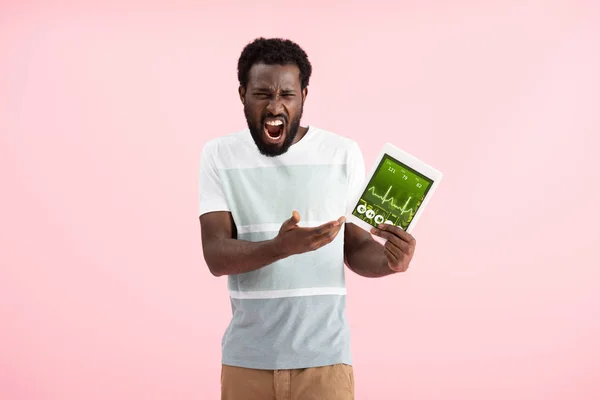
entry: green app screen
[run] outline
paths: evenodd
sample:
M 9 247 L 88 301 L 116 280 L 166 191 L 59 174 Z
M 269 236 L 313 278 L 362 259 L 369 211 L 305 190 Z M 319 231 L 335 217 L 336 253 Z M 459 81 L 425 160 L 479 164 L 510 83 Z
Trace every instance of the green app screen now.
M 406 230 L 425 197 L 433 182 L 432 180 L 401 163 L 388 155 L 384 155 L 373 176 L 366 187 L 352 213 L 355 216 L 373 226 L 383 223 L 393 224 Z

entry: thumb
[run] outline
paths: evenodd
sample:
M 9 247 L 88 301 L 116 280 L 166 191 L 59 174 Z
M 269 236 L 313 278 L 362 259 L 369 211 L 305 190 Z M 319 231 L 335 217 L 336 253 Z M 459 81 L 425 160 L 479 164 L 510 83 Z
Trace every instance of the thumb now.
M 282 226 L 282 230 L 289 230 L 296 226 L 300 220 L 300 216 L 298 212 L 297 211 L 293 211 L 291 218 L 285 221 Z

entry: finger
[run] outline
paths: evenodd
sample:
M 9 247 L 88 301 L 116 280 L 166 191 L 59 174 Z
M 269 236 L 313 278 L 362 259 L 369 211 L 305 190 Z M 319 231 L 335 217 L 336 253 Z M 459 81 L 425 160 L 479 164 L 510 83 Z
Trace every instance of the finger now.
M 411 245 L 407 243 L 402 241 L 398 241 L 394 242 L 395 241 L 388 240 L 389 245 L 393 247 L 394 249 L 398 249 L 399 251 L 399 256 L 403 254 L 410 254 L 411 250 Z
M 380 224 L 379 227 L 380 230 L 390 232 L 404 241 L 411 244 L 414 244 L 415 240 L 413 236 L 404 230 L 400 227 L 389 224 Z
M 408 251 L 410 245 L 397 236 L 390 232 L 382 230 L 376 228 L 372 228 L 371 233 L 372 233 L 387 240 L 403 251 Z
M 332 228 L 314 236 L 311 238 L 315 241 L 320 242 L 324 241 L 326 243 L 331 242 L 337 235 L 341 229 L 342 225 L 340 224 Z
M 328 234 L 333 231 L 340 226 L 338 222 L 336 221 L 332 221 L 315 228 L 309 228 L 309 233 L 311 238 L 317 238 Z
M 312 237 L 310 239 L 310 247 L 314 250 L 324 246 L 329 243 L 330 243 L 336 238 L 339 233 L 341 229 L 342 225 L 339 225 L 333 229 Z
M 393 265 L 397 264 L 398 260 L 390 250 L 386 248 L 384 248 L 384 252 L 388 261 L 388 265 Z
M 407 266 L 400 262 L 400 259 L 396 258 L 387 248 L 384 248 L 388 263 L 388 266 L 392 271 L 397 272 L 403 272 L 407 270 L 408 266 Z
M 330 231 L 336 228 L 339 228 L 345 221 L 345 217 L 341 217 L 335 221 L 331 221 L 314 228 L 310 228 L 314 230 L 313 234 L 317 236 L 322 234 L 326 234 Z
M 292 213 L 292 221 L 296 224 L 300 222 L 300 216 L 298 212 L 294 210 Z
M 399 261 L 402 257 L 402 250 L 393 244 L 392 243 L 391 241 L 387 241 L 384 246 L 385 249 L 389 252 Z
M 291 229 L 297 225 L 300 220 L 300 216 L 298 212 L 297 211 L 293 211 L 292 216 L 282 224 L 282 228 L 284 231 L 287 230 Z

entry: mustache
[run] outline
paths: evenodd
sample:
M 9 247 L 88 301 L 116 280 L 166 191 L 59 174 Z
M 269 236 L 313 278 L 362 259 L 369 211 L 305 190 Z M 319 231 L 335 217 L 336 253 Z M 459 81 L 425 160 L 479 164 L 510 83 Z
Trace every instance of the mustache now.
M 281 114 L 275 115 L 271 113 L 268 113 L 262 116 L 262 121 L 260 121 L 264 124 L 265 119 L 270 118 L 275 118 L 282 119 L 286 124 L 288 123 L 288 119 L 286 115 Z

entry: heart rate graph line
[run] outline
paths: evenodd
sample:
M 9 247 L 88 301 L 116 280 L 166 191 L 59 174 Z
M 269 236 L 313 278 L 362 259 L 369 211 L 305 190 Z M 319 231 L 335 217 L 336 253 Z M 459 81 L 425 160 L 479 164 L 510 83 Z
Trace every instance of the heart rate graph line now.
M 389 187 L 387 191 L 384 196 L 378 195 L 375 191 L 375 186 L 371 186 L 368 190 L 373 196 L 380 199 L 383 204 L 389 202 L 391 207 L 395 209 L 400 211 L 401 215 L 408 213 L 413 214 L 413 208 L 406 209 L 409 203 L 412 198 L 412 196 L 408 198 L 403 206 L 399 206 L 395 204 L 395 199 L 392 197 L 387 198 L 392 188 L 392 186 Z

